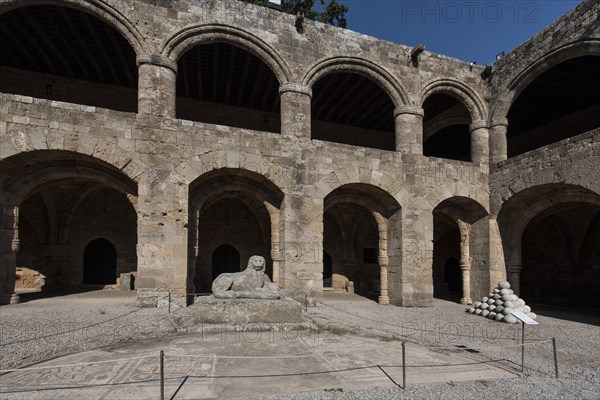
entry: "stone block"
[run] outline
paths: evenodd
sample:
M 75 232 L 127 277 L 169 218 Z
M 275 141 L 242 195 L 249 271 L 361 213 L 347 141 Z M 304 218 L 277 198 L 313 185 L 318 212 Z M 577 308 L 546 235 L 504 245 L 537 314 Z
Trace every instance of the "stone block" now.
M 197 298 L 191 308 L 193 311 L 190 323 L 229 323 L 233 324 L 248 323 L 297 323 L 302 322 L 302 304 L 290 298 L 283 298 L 275 300 L 255 299 L 218 299 L 211 295 Z

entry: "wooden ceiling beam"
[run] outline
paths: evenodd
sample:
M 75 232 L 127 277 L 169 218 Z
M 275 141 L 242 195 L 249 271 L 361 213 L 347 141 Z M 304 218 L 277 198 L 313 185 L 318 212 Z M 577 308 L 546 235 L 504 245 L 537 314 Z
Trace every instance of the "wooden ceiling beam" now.
M 212 91 L 211 98 L 213 102 L 217 101 L 218 82 L 219 68 L 219 43 L 213 43 L 213 53 L 212 78 L 211 76 L 212 84 Z
M 64 20 L 68 27 L 71 33 L 76 40 L 81 50 L 84 54 L 90 64 L 95 71 L 97 75 L 96 80 L 103 82 L 105 81 L 103 73 L 95 58 L 89 49 L 88 46 L 82 38 L 80 33 L 74 24 L 64 7 L 58 7 Z
M 112 76 L 114 84 L 119 84 L 119 77 L 115 69 L 111 59 L 107 53 L 106 48 L 100 39 L 90 20 L 90 17 L 85 12 L 80 13 L 85 24 L 94 41 L 100 50 L 101 56 L 108 67 Z M 109 81 L 104 83 L 110 83 Z
M 240 106 L 241 104 L 244 90 L 248 74 L 249 65 L 251 60 L 251 54 L 247 52 L 246 53 L 246 54 L 242 76 L 240 87 L 237 98 L 237 106 Z
M 23 43 L 15 38 L 8 30 L 3 24 L 0 24 L 0 31 L 3 37 L 8 39 L 12 44 L 20 53 L 24 54 L 27 59 L 28 59 L 30 64 L 34 66 L 37 71 L 42 70 L 38 61 L 37 57 L 32 56 L 27 47 L 23 45 Z M 2 41 L 7 48 L 12 48 L 12 46 L 11 46 L 6 40 Z
M 85 80 L 90 80 L 90 77 L 87 66 L 85 65 L 81 59 L 80 54 L 76 53 L 68 41 L 62 33 L 55 19 L 47 14 L 47 11 L 45 11 L 45 18 L 50 24 L 53 30 L 57 32 L 60 39 L 64 48 L 70 53 L 72 57 L 78 65 L 81 71 L 83 76 Z
M 128 86 L 132 87 L 136 87 L 137 83 L 134 79 L 134 75 L 130 69 L 130 67 L 127 63 L 121 47 L 118 43 L 114 30 L 107 24 L 103 24 L 104 29 L 108 37 L 112 47 L 113 51 L 117 56 L 119 60 L 121 67 L 125 74 L 127 80 Z

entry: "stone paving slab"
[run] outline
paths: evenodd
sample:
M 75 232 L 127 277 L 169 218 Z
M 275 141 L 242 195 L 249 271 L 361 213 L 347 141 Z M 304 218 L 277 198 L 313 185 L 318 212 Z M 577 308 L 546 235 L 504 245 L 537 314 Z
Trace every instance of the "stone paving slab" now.
M 16 399 L 155 399 L 160 397 L 159 353 L 162 349 L 165 354 L 165 398 L 188 399 L 230 398 L 249 396 L 259 396 L 340 388 L 347 390 L 375 387 L 392 387 L 402 383 L 401 342 L 312 331 L 243 332 L 219 332 L 190 334 L 137 342 L 65 356 L 33 366 L 37 368 L 56 365 L 56 368 L 11 372 L 0 376 L 0 396 L 3 400 Z M 510 372 L 491 364 L 480 364 L 448 367 L 430 367 L 408 368 L 407 373 L 407 384 L 450 382 L 504 378 L 512 376 Z M 409 343 L 407 347 L 407 365 L 463 364 L 479 361 L 466 353 L 436 350 Z M 64 365 L 106 361 L 117 360 L 113 362 L 70 366 Z M 389 376 L 379 369 L 375 365 L 381 365 Z

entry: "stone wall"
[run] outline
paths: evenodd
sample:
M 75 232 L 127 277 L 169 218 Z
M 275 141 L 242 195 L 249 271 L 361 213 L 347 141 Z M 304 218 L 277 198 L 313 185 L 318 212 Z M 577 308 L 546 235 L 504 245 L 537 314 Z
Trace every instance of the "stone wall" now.
M 166 2 L 109 0 L 99 3 L 76 0 L 71 2 L 109 22 L 129 40 L 137 54 L 139 71 L 138 114 L 5 93 L 0 94 L 0 158 L 5 174 L 2 178 L 2 292 L 5 297 L 12 293 L 15 259 L 21 256 L 19 235 L 33 235 L 18 219 L 18 208 L 40 185 L 55 184 L 60 177 L 48 169 L 40 170 L 32 182 L 20 172 L 31 167 L 25 159 L 42 160 L 49 153 L 48 163 L 75 178 L 100 183 L 126 195 L 136 211 L 137 244 L 136 248 L 138 297 L 141 305 L 162 306 L 169 300 L 184 305 L 193 286 L 197 268 L 206 273 L 208 260 L 199 258 L 201 245 L 207 254 L 222 241 L 217 233 L 208 242 L 201 238 L 206 229 L 215 231 L 222 220 L 223 197 L 213 196 L 218 206 L 206 228 L 195 214 L 212 210 L 194 190 L 209 179 L 224 179 L 223 193 L 250 198 L 268 239 L 249 247 L 262 249 L 272 265 L 272 275 L 286 294 L 304 299 L 305 293 L 313 302 L 322 295 L 323 242 L 329 239 L 323 225 L 327 197 L 339 189 L 360 189 L 353 205 L 374 215 L 378 228 L 378 260 L 381 281 L 392 304 L 408 306 L 429 306 L 433 296 L 433 209 L 446 200 L 477 205 L 477 218 L 466 223 L 468 235 L 464 268 L 471 273 L 471 298 L 481 297 L 506 274 L 503 242 L 496 218 L 504 202 L 520 190 L 546 183 L 569 182 L 600 194 L 597 171 L 599 166 L 598 131 L 491 166 L 487 159 L 497 143 L 488 139 L 490 97 L 508 85 L 498 76 L 511 76 L 519 72 L 518 51 L 497 63 L 491 83 L 481 78 L 482 68 L 425 51 L 415 67 L 408 47 L 307 20 L 302 34 L 295 29 L 295 16 L 237 1 L 174 1 Z M 176 118 L 176 59 L 193 45 L 223 40 L 257 55 L 272 69 L 280 84 L 281 113 L 270 115 L 266 124 L 258 113 L 215 106 L 214 110 L 250 122 L 253 129 Z M 341 71 L 361 74 L 379 85 L 395 104 L 394 150 L 387 139 L 374 144 L 387 150 L 348 145 L 311 138 L 311 87 L 325 74 Z M 472 163 L 422 156 L 422 106 L 428 95 L 445 92 L 462 102 L 470 115 Z M 588 22 L 593 2 L 586 2 L 565 19 L 581 18 Z M 0 13 L 23 4 L 22 0 L 11 0 L 0 5 Z M 134 264 L 130 249 L 124 255 L 124 271 Z M 340 127 L 326 126 L 331 139 L 339 135 Z M 113 212 L 106 223 L 125 218 Z M 377 206 L 362 202 L 365 193 Z M 239 238 L 253 234 L 240 228 Z M 569 23 L 551 29 L 572 29 Z M 198 103 L 185 106 L 191 114 Z M 551 51 L 544 43 L 541 53 Z M 590 22 L 593 36 L 598 29 Z M 246 257 L 250 249 L 239 251 Z M 239 215 L 240 221 L 252 218 Z

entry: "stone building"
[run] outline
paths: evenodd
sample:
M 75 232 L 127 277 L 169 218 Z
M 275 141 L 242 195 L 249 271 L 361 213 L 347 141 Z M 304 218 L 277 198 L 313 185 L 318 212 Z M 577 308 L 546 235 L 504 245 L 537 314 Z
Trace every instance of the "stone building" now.
M 586 1 L 492 65 L 483 67 L 305 19 L 301 30 L 295 16 L 234 0 L 1 0 L 0 5 L 0 94 L 1 302 L 18 302 L 17 288 L 34 286 L 45 290 L 114 284 L 119 274 L 135 271 L 139 305 L 189 304 L 192 293 L 207 292 L 214 276 L 223 271 L 238 270 L 253 253 L 266 256 L 268 276 L 293 297 L 318 299 L 325 290 L 352 290 L 377 297 L 381 304 L 428 306 L 434 297 L 455 295 L 463 304 L 488 292 L 498 281 L 508 278 L 528 302 L 600 305 L 600 243 L 600 13 L 598 1 Z

